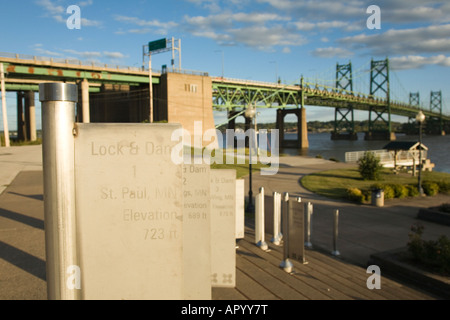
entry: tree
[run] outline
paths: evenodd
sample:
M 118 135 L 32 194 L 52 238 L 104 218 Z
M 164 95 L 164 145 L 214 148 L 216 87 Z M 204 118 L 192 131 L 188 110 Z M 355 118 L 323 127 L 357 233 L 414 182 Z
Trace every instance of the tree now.
M 379 180 L 381 171 L 383 167 L 380 163 L 380 159 L 376 157 L 374 153 L 372 152 L 365 152 L 364 156 L 358 160 L 359 171 L 361 175 L 364 180 Z

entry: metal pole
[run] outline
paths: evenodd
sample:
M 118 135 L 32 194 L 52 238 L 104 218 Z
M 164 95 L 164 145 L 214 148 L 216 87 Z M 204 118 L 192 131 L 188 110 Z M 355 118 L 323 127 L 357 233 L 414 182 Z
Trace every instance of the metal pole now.
M 282 237 L 280 225 L 281 221 L 281 216 L 280 212 L 281 206 L 281 194 L 274 191 L 273 196 L 273 238 L 271 239 L 272 243 L 278 246 L 282 243 L 281 242 Z
M 78 99 L 77 85 L 62 83 L 46 83 L 39 86 L 40 94 L 40 100 L 42 104 L 43 158 L 44 184 L 44 204 L 47 284 L 48 296 L 49 300 L 72 300 L 79 299 L 80 291 L 69 287 L 70 276 L 68 272 L 78 265 L 76 251 L 76 223 L 75 200 L 74 155 L 74 128 L 76 103 Z
M 419 124 L 419 164 L 418 183 L 418 187 L 420 196 L 423 196 L 424 194 L 422 186 L 422 168 L 423 164 L 422 155 L 422 127 L 423 121 L 420 121 Z
M 255 217 L 255 234 L 256 240 L 255 238 L 256 245 L 262 249 L 264 251 L 268 249 L 268 245 L 265 241 L 265 220 L 264 222 L 265 217 L 264 212 L 265 212 L 264 205 L 264 188 L 262 187 L 261 186 L 259 194 L 255 198 L 255 207 L 256 205 L 255 212 L 256 216 Z
M 179 61 L 179 69 L 181 72 L 182 68 L 182 64 L 181 51 L 181 39 L 178 39 L 178 45 Z
M 171 62 L 172 66 L 172 70 L 175 70 L 175 41 L 173 36 L 171 40 L 172 46 L 172 58 Z
M 149 121 L 151 123 L 153 123 L 153 93 L 152 68 L 151 53 L 149 52 L 149 93 L 149 104 L 150 102 Z
M 332 255 L 337 256 L 341 255 L 340 254 L 340 253 L 337 249 L 337 245 L 338 229 L 339 211 L 340 210 L 335 210 L 334 213 L 334 219 L 333 238 L 333 248 Z
M 308 201 L 307 206 L 306 222 L 307 232 L 307 240 L 305 244 L 306 247 L 308 248 L 312 248 L 311 237 L 311 216 L 313 213 L 313 207 L 310 201 L 309 203 Z
M 2 106 L 3 124 L 5 140 L 5 147 L 10 147 L 10 141 L 8 124 L 7 113 L 6 94 L 5 87 L 4 66 L 2 62 L 0 65 L 1 86 L 1 92 Z M 0 145 L 1 147 L 1 142 Z
M 90 123 L 90 105 L 89 98 L 89 83 L 87 79 L 84 79 L 81 84 L 82 90 L 82 122 L 85 123 Z
M 280 265 L 280 266 L 285 272 L 290 273 L 292 272 L 293 266 L 292 262 L 289 259 L 289 214 L 288 210 L 289 206 L 289 195 L 288 193 L 284 193 L 284 198 L 282 201 L 282 209 L 283 223 L 283 227 L 284 241 L 283 260 Z

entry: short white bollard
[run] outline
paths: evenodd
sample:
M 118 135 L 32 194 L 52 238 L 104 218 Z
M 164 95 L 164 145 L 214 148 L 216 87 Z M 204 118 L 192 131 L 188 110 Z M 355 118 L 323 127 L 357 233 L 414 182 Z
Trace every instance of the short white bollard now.
M 338 227 L 339 214 L 339 210 L 335 210 L 334 212 L 334 216 L 333 235 L 333 248 L 332 255 L 337 256 L 341 255 L 337 248 Z
M 257 246 L 263 250 L 267 250 L 268 246 L 265 240 L 265 227 L 264 218 L 265 220 L 264 213 L 264 188 L 261 186 L 259 194 L 255 198 L 255 242 Z
M 274 191 L 273 196 L 273 237 L 271 240 L 273 244 L 279 246 L 281 243 L 282 236 L 281 229 L 281 194 Z
M 306 222 L 306 238 L 305 247 L 308 248 L 312 248 L 311 237 L 311 217 L 313 213 L 313 206 L 311 202 L 309 202 L 307 203 Z

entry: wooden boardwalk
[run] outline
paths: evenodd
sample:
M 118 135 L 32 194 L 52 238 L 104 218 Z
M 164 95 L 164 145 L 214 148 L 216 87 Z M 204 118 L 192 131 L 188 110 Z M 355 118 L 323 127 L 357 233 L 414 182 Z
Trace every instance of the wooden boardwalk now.
M 366 273 L 366 269 L 343 261 L 338 258 L 313 250 L 306 250 L 306 264 L 291 260 L 294 265 L 293 273 L 289 274 L 279 267 L 283 257 L 283 246 L 274 246 L 268 240 L 269 250 L 263 251 L 254 244 L 254 231 L 247 227 L 245 239 L 238 240 L 236 255 L 236 288 L 232 289 L 226 288 L 212 288 L 213 300 L 428 300 L 438 298 L 426 293 L 422 292 L 387 278 L 381 274 L 381 289 L 368 289 L 366 284 L 368 277 L 372 274 Z

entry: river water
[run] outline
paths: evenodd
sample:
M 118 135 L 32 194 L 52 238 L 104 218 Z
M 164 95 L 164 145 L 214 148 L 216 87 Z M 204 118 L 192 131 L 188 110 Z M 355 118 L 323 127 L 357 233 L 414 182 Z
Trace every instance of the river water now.
M 320 154 L 324 159 L 334 158 L 340 161 L 345 161 L 345 152 L 356 151 L 381 150 L 389 141 L 364 141 L 364 133 L 358 133 L 358 141 L 347 141 L 343 140 L 337 141 L 332 141 L 330 138 L 330 133 L 308 133 L 309 144 L 309 148 L 306 154 L 314 157 Z M 428 157 L 435 166 L 434 171 L 445 172 L 450 173 L 450 136 L 429 136 L 423 135 L 422 142 L 428 149 Z M 397 134 L 397 141 L 419 141 L 419 137 L 412 135 L 405 135 Z M 296 153 L 292 151 L 284 150 L 285 153 L 294 154 Z M 297 137 L 293 135 L 295 139 Z
M 280 153 L 295 155 L 305 155 L 315 157 L 319 155 L 326 159 L 334 158 L 344 163 L 346 152 L 355 151 L 381 150 L 389 141 L 368 141 L 364 140 L 364 133 L 358 133 L 358 140 L 354 141 L 342 140 L 334 141 L 330 139 L 331 133 L 308 133 L 309 149 L 305 150 L 287 149 L 280 150 Z M 450 135 L 444 136 L 431 136 L 423 135 L 422 143 L 428 148 L 428 157 L 435 166 L 434 171 L 450 173 Z M 419 141 L 418 135 L 407 135 L 397 134 L 397 141 Z M 285 133 L 285 139 L 296 139 L 297 134 Z M 270 133 L 268 136 L 270 142 Z

